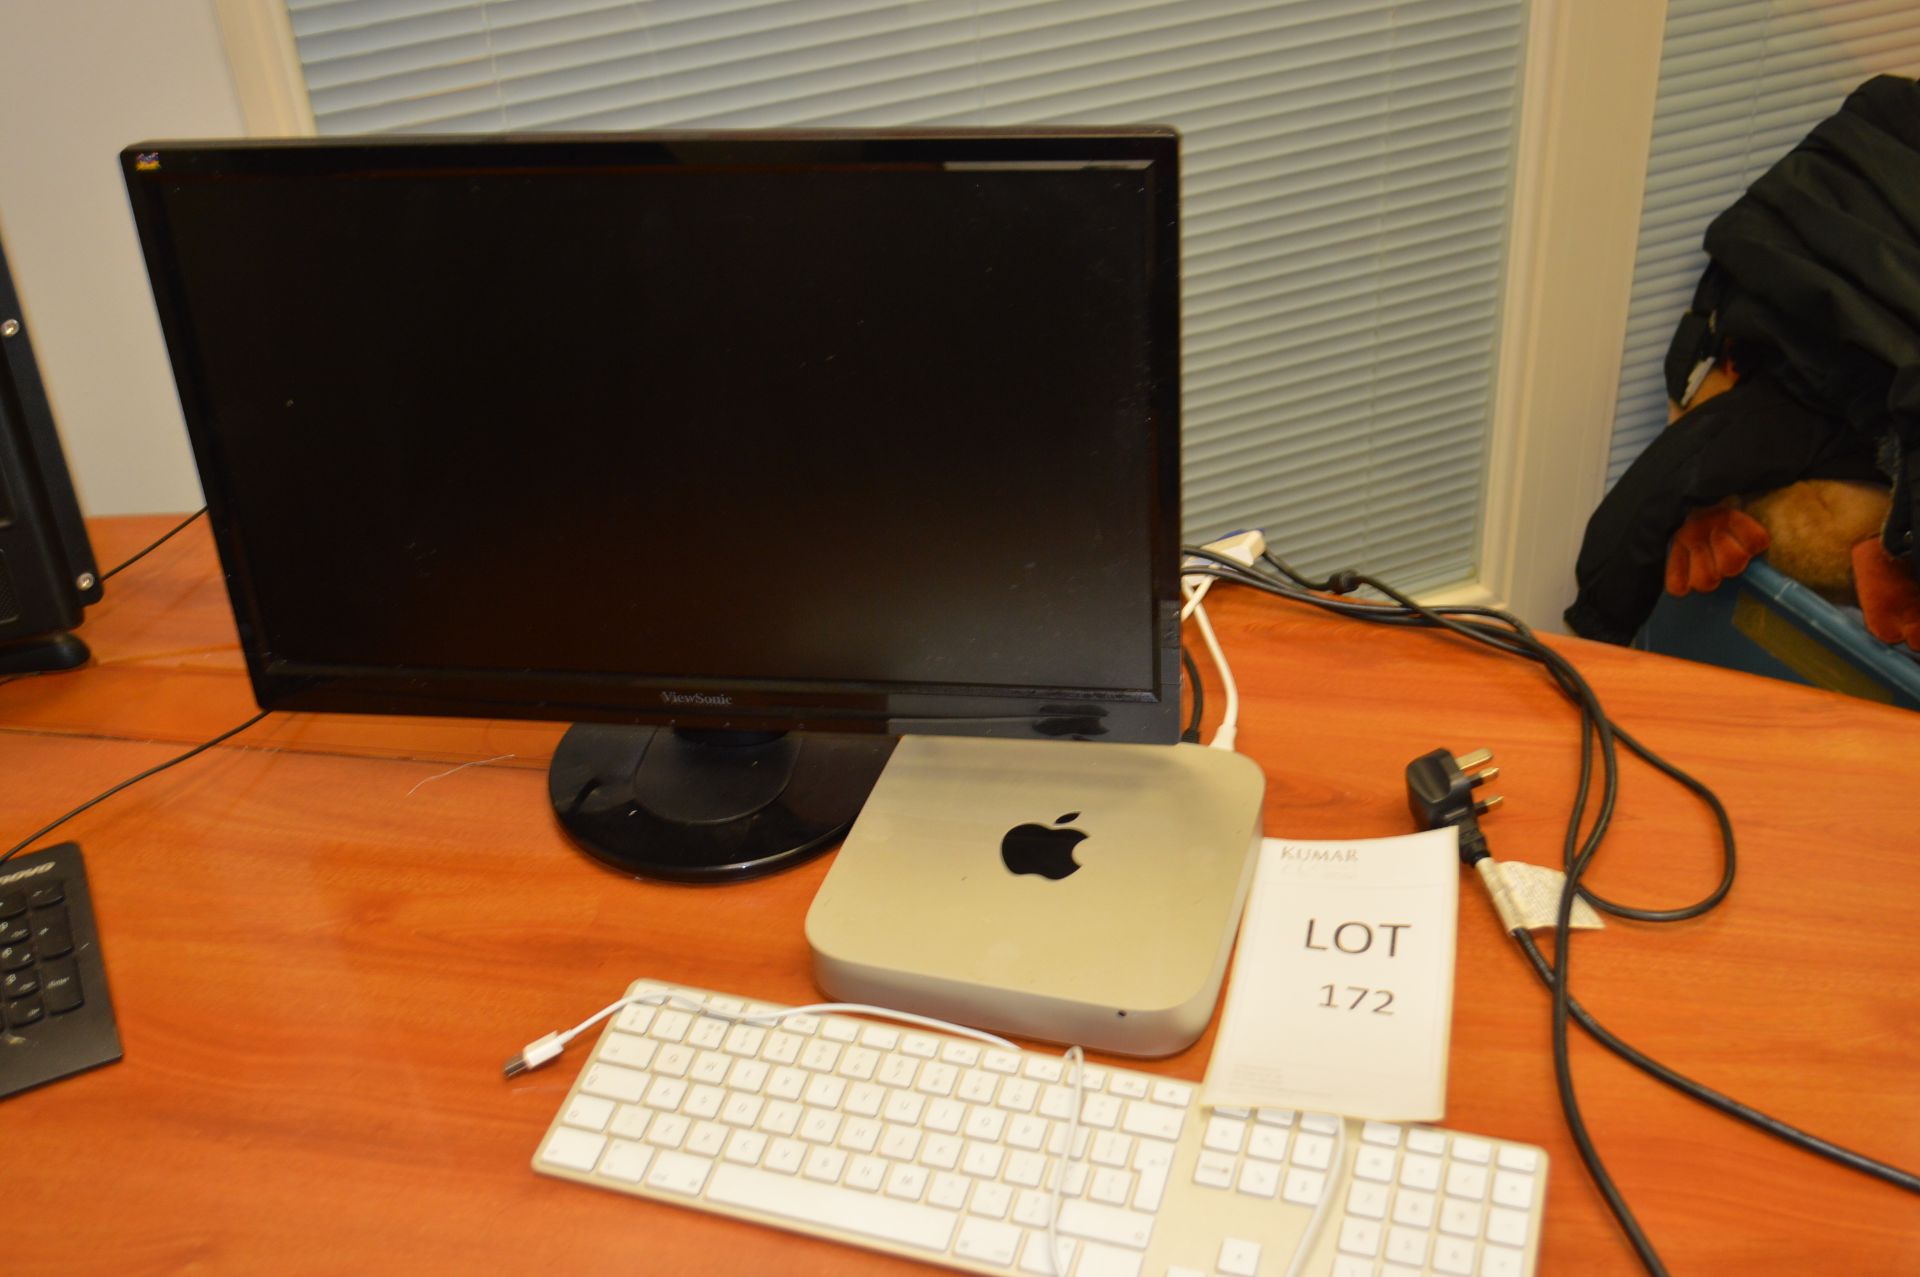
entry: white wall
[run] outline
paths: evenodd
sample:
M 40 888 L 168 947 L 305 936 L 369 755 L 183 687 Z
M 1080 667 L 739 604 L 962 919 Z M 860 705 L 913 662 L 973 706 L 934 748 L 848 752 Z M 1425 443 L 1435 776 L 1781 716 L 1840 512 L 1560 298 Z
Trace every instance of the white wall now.
M 124 145 L 150 138 L 241 136 L 242 118 L 211 0 L 0 0 L 0 228 L 84 510 L 92 515 L 193 509 L 202 502 L 116 156 Z

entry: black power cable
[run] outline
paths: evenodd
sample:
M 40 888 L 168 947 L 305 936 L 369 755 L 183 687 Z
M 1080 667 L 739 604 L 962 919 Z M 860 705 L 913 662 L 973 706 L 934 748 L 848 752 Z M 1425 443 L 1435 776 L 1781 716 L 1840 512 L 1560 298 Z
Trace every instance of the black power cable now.
M 1720 904 L 1730 890 L 1736 871 L 1735 841 L 1729 816 L 1713 791 L 1617 727 L 1601 708 L 1595 693 L 1566 658 L 1542 642 L 1521 619 L 1498 609 L 1472 606 L 1427 608 L 1377 579 L 1347 570 L 1315 582 L 1272 554 L 1262 555 L 1271 576 L 1199 547 L 1184 552 L 1207 562 L 1184 569 L 1368 622 L 1442 629 L 1460 638 L 1541 664 L 1581 712 L 1581 771 L 1562 849 L 1566 876 L 1556 916 L 1553 965 L 1549 966 L 1524 928 L 1515 930 L 1524 952 L 1553 993 L 1553 1050 L 1557 1085 L 1570 1132 L 1587 1168 L 1647 1270 L 1664 1274 L 1664 1266 L 1606 1170 L 1580 1113 L 1567 1050 L 1567 1025 L 1574 1020 L 1608 1048 L 1669 1085 L 1788 1142 L 1911 1191 L 1920 1192 L 1920 1178 L 1800 1131 L 1679 1075 L 1615 1037 L 1572 999 L 1569 989 L 1569 926 L 1574 900 L 1584 898 L 1603 912 L 1652 923 L 1697 917 Z M 1647 908 L 1610 901 L 1586 889 L 1581 882 L 1611 822 L 1618 791 L 1617 741 L 1701 798 L 1714 813 L 1722 838 L 1722 874 L 1716 888 L 1698 901 L 1674 908 Z M 1601 794 L 1584 837 L 1581 832 L 1592 784 L 1596 740 L 1600 757 Z M 1391 600 L 1384 605 L 1342 598 L 1364 586 Z

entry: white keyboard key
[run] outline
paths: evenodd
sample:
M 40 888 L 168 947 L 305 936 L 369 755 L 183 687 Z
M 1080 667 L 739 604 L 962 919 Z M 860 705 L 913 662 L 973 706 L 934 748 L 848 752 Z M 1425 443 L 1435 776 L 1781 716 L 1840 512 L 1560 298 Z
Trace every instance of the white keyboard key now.
M 1355 1255 L 1371 1257 L 1379 1253 L 1382 1237 L 1382 1228 L 1380 1224 L 1368 1220 L 1349 1218 L 1342 1224 L 1338 1243 L 1340 1251 Z
M 733 1132 L 723 1155 L 727 1160 L 746 1165 L 757 1165 L 767 1149 L 768 1138 L 764 1133 L 747 1130 Z
M 974 1067 L 963 1070 L 955 1097 L 970 1104 L 990 1104 L 1000 1084 L 999 1077 L 983 1068 Z
M 837 1137 L 843 1118 L 841 1114 L 830 1110 L 815 1108 L 809 1108 L 804 1111 L 797 1131 L 802 1139 L 819 1144 L 829 1144 Z
M 1278 1193 L 1282 1169 L 1278 1164 L 1252 1161 L 1242 1164 L 1238 1182 L 1238 1189 L 1241 1193 L 1264 1198 L 1272 1198 Z
M 654 1152 L 652 1148 L 626 1140 L 615 1139 L 611 1141 L 606 1153 L 599 1165 L 598 1173 L 630 1183 L 640 1183 L 647 1170 Z
M 983 1056 L 982 1067 L 997 1074 L 1016 1074 L 1020 1068 L 1021 1058 L 1017 1053 L 1000 1050 L 990 1050 Z
M 964 1068 L 974 1067 L 979 1062 L 982 1048 L 977 1044 L 966 1042 L 949 1040 L 942 1043 L 939 1055 L 940 1061 Z
M 1142 1258 L 1136 1254 L 1088 1242 L 1084 1247 L 1079 1266 L 1075 1271 L 1075 1277 L 1139 1277 L 1142 1269 Z
M 667 1111 L 676 1110 L 684 1097 L 687 1089 L 687 1083 L 680 1079 L 669 1077 L 655 1077 L 645 1093 L 644 1101 L 648 1107 Z
M 883 1106 L 882 1115 L 887 1121 L 908 1124 L 918 1124 L 925 1108 L 925 1098 L 911 1092 L 895 1090 L 889 1094 Z
M 1356 1181 L 1352 1185 L 1348 1195 L 1347 1210 L 1349 1217 L 1372 1220 L 1380 1220 L 1385 1218 L 1388 1206 L 1389 1190 L 1380 1184 Z
M 1493 1146 L 1487 1141 L 1472 1137 L 1456 1135 L 1452 1143 L 1452 1155 L 1455 1161 L 1484 1166 L 1490 1161 Z
M 1400 1125 L 1367 1120 L 1362 1129 L 1361 1138 L 1364 1143 L 1397 1149 L 1402 1131 Z
M 1233 1182 L 1236 1161 L 1229 1155 L 1209 1151 L 1201 1153 L 1195 1161 L 1194 1182 L 1214 1188 L 1228 1188 Z
M 722 1044 L 723 1050 L 732 1056 L 745 1057 L 757 1056 L 763 1047 L 768 1031 L 762 1027 L 745 1024 L 736 1024 L 728 1032 Z
M 1433 1194 L 1403 1188 L 1396 1194 L 1393 1209 L 1394 1222 L 1414 1228 L 1427 1229 L 1432 1228 L 1436 1207 L 1436 1199 Z
M 800 1052 L 798 1063 L 801 1068 L 819 1073 L 829 1073 L 837 1066 L 843 1047 L 839 1044 L 824 1038 L 815 1038 L 806 1043 Z
M 880 1053 L 862 1046 L 850 1046 L 843 1053 L 838 1069 L 841 1077 L 856 1081 L 871 1081 L 882 1058 Z
M 806 1157 L 807 1145 L 790 1138 L 782 1137 L 773 1139 L 767 1151 L 764 1166 L 770 1171 L 790 1175 L 798 1172 Z
M 997 1141 L 1001 1140 L 1007 1121 L 1006 1112 L 988 1107 L 975 1107 L 968 1110 L 962 1128 L 963 1133 L 970 1139 Z
M 1208 1120 L 1203 1138 L 1204 1148 L 1236 1155 L 1241 1149 L 1247 1126 L 1246 1121 L 1215 1115 Z
M 1153 1223 L 1152 1216 L 1127 1209 L 1078 1200 L 1062 1202 L 1058 1228 L 1060 1233 L 1091 1241 L 1097 1241 L 1138 1250 L 1144 1250 L 1150 1240 Z
M 1333 1140 L 1323 1135 L 1303 1133 L 1295 1139 L 1292 1160 L 1294 1165 L 1316 1170 L 1326 1170 L 1331 1166 L 1334 1144 Z
M 770 1032 L 761 1056 L 767 1063 L 775 1065 L 793 1065 L 797 1060 L 805 1039 L 795 1034 L 782 1030 L 774 1030 Z
M 1258 1242 L 1230 1237 L 1223 1241 L 1216 1265 L 1219 1272 L 1227 1277 L 1254 1277 L 1257 1270 L 1262 1247 Z
M 1252 1158 L 1278 1162 L 1285 1160 L 1291 1133 L 1286 1129 L 1257 1125 L 1252 1129 L 1247 1148 L 1247 1155 Z
M 1442 1237 L 1435 1240 L 1431 1264 L 1436 1273 L 1447 1274 L 1451 1277 L 1469 1277 L 1473 1272 L 1476 1245 L 1472 1241 L 1456 1237 Z
M 996 1103 L 997 1107 L 1018 1113 L 1032 1113 L 1036 1108 L 1040 1092 L 1040 1085 L 1028 1078 L 1007 1078 L 1002 1085 Z
M 1429 1239 L 1425 1231 L 1399 1226 L 1390 1227 L 1387 1234 L 1386 1257 L 1392 1261 L 1417 1267 L 1425 1264 Z
M 658 1049 L 658 1043 L 645 1037 L 621 1032 L 610 1032 L 599 1048 L 598 1054 L 600 1059 L 609 1063 L 643 1070 L 649 1068 Z M 640 1008 L 627 1008 L 634 1011 Z
M 964 1173 L 978 1178 L 991 1178 L 997 1176 L 1005 1156 L 1005 1150 L 996 1144 L 974 1141 L 968 1141 L 958 1169 Z
M 732 1060 L 721 1052 L 708 1050 L 699 1052 L 688 1074 L 691 1081 L 707 1084 L 718 1084 L 724 1082 L 731 1068 Z
M 1448 1197 L 1442 1201 L 1439 1218 L 1439 1228 L 1442 1233 L 1463 1237 L 1479 1237 L 1483 1211 L 1480 1202 Z
M 685 1038 L 686 1043 L 697 1048 L 706 1049 L 717 1048 L 724 1040 L 729 1028 L 728 1024 L 720 1019 L 703 1016 L 694 1020 Z
M 803 1112 L 799 1105 L 784 1101 L 776 1100 L 766 1104 L 758 1123 L 759 1128 L 771 1134 L 781 1136 L 791 1136 L 797 1131 Z
M 1447 1139 L 1442 1132 L 1429 1128 L 1412 1128 L 1407 1133 L 1407 1147 L 1414 1152 L 1432 1155 L 1439 1155 L 1445 1152 Z
M 676 1149 L 681 1145 L 691 1125 L 690 1120 L 681 1113 L 660 1113 L 649 1125 L 645 1139 L 647 1143 L 663 1148 Z
M 1301 1116 L 1300 1121 L 1301 1129 L 1323 1135 L 1333 1135 L 1340 1129 L 1341 1119 L 1333 1115 L 1322 1113 L 1309 1113 Z
M 851 1151 L 865 1154 L 873 1152 L 883 1128 L 881 1123 L 871 1118 L 852 1117 L 845 1122 L 838 1137 L 838 1145 Z
M 1128 1204 L 1132 1195 L 1133 1175 L 1128 1171 L 1102 1167 L 1092 1173 L 1087 1196 L 1095 1201 L 1115 1205 L 1124 1206 Z
M 1489 1242 L 1483 1249 L 1478 1277 L 1520 1277 L 1524 1270 L 1524 1251 Z
M 1255 1111 L 1255 1119 L 1262 1124 L 1284 1127 L 1291 1127 L 1297 1118 L 1295 1110 L 1282 1108 L 1262 1107 Z
M 930 1130 L 947 1134 L 958 1133 L 965 1116 L 965 1106 L 951 1099 L 937 1099 L 929 1102 L 922 1120 L 924 1125 Z
M 969 1214 L 997 1220 L 1005 1218 L 1011 1205 L 1013 1191 L 1007 1184 L 992 1182 L 977 1184 L 967 1205 Z
M 860 1027 L 859 1022 L 839 1017 L 830 1017 L 823 1022 L 820 1032 L 822 1037 L 838 1043 L 855 1043 L 858 1039 Z
M 1336 1256 L 1329 1277 L 1375 1277 L 1375 1267 L 1372 1260 L 1348 1255 Z
M 1058 1238 L 1054 1265 L 1050 1266 L 1046 1251 L 1047 1239 L 1044 1231 L 1027 1236 L 1020 1264 L 1020 1271 L 1040 1277 L 1054 1277 L 1071 1271 L 1072 1259 L 1077 1243 L 1067 1238 Z
M 1109 1092 L 1123 1098 L 1132 1099 L 1146 1098 L 1149 1094 L 1149 1081 L 1140 1075 L 1129 1073 L 1116 1073 L 1110 1078 L 1108 1086 Z
M 1440 1158 L 1409 1153 L 1402 1160 L 1399 1181 L 1404 1186 L 1418 1190 L 1429 1191 L 1439 1188 L 1441 1164 Z
M 647 1088 L 650 1079 L 648 1073 L 610 1064 L 594 1064 L 589 1066 L 581 1080 L 580 1089 L 590 1094 L 624 1102 L 637 1102 Z
M 689 1196 L 698 1194 L 706 1182 L 712 1163 L 706 1158 L 668 1150 L 659 1150 L 655 1154 L 645 1180 L 648 1187 Z
M 699 1119 L 709 1119 L 716 1116 L 725 1098 L 725 1091 L 721 1088 L 709 1085 L 691 1086 L 680 1110 L 689 1116 Z
M 1184 1110 L 1137 1100 L 1127 1103 L 1121 1128 L 1130 1134 L 1165 1140 L 1177 1140 L 1184 1120 Z
M 828 1147 L 816 1147 L 809 1150 L 801 1171 L 805 1178 L 823 1183 L 837 1183 L 846 1166 L 848 1156 L 841 1150 Z
M 651 1111 L 643 1107 L 627 1104 L 619 1106 L 608 1128 L 611 1134 L 631 1140 L 636 1140 L 642 1137 L 652 1116 Z
M 1538 1169 L 1538 1151 L 1531 1148 L 1503 1144 L 1498 1151 L 1498 1165 L 1503 1169 L 1530 1173 Z
M 962 1148 L 962 1141 L 953 1135 L 936 1133 L 927 1136 L 923 1142 L 919 1160 L 923 1164 L 945 1171 L 950 1171 L 957 1167 Z
M 1135 1209 L 1150 1213 L 1159 1212 L 1163 1203 L 1171 1172 L 1168 1166 L 1153 1166 L 1138 1172 L 1139 1176 L 1133 1203 Z
M 1445 1191 L 1449 1196 L 1477 1200 L 1485 1198 L 1488 1182 L 1488 1173 L 1485 1167 L 1461 1162 L 1457 1160 L 1448 1166 Z
M 943 1171 L 933 1174 L 927 1200 L 930 1205 L 958 1210 L 964 1204 L 971 1190 L 971 1181 L 950 1171 Z
M 566 1124 L 597 1132 L 605 1129 L 614 1112 L 615 1106 L 612 1100 L 586 1095 L 576 1095 L 562 1112 L 561 1119 Z
M 1009 1266 L 1014 1262 L 1022 1233 L 1017 1227 L 990 1220 L 970 1217 L 962 1223 L 954 1245 L 954 1253 L 957 1257 L 1000 1266 Z
M 929 1175 L 926 1168 L 908 1164 L 894 1164 L 889 1168 L 884 1190 L 888 1196 L 909 1201 L 918 1201 L 925 1191 Z
M 1493 1200 L 1501 1206 L 1524 1210 L 1531 1206 L 1534 1192 L 1534 1181 L 1531 1175 L 1499 1170 L 1495 1175 L 1493 1186 Z
M 1495 1207 L 1490 1210 L 1486 1230 L 1488 1240 L 1515 1247 L 1524 1247 L 1528 1233 L 1528 1216 L 1524 1211 Z
M 950 1212 L 838 1187 L 775 1175 L 753 1168 L 723 1164 L 716 1167 L 706 1194 L 709 1200 L 762 1212 L 933 1252 L 945 1252 L 952 1239 L 957 1216 Z
M 921 1033 L 908 1033 L 903 1036 L 900 1048 L 903 1053 L 916 1059 L 931 1060 L 937 1056 L 939 1043 L 937 1038 Z
M 1052 1056 L 1030 1055 L 1025 1058 L 1022 1070 L 1025 1076 L 1042 1083 L 1059 1083 L 1063 1075 L 1063 1063 L 1061 1059 Z
M 1390 1150 L 1373 1146 L 1362 1146 L 1356 1153 L 1353 1173 L 1356 1178 L 1381 1183 L 1391 1183 L 1394 1178 L 1396 1155 Z
M 607 1142 L 607 1136 L 560 1126 L 550 1133 L 541 1150 L 540 1159 L 550 1164 L 582 1172 L 591 1171 L 597 1163 Z
M 656 1007 L 641 1005 L 628 1005 L 619 1013 L 614 1022 L 616 1028 L 630 1034 L 641 1035 L 646 1033 L 656 1014 Z
M 878 1024 L 866 1024 L 861 1027 L 859 1039 L 861 1045 L 883 1052 L 895 1050 L 899 1044 L 900 1031 L 892 1027 Z
M 685 1011 L 673 1008 L 666 1008 L 659 1011 L 648 1030 L 648 1035 L 665 1042 L 681 1042 L 693 1021 L 693 1017 Z
M 1315 1206 L 1320 1202 L 1326 1190 L 1326 1175 L 1319 1171 L 1298 1168 L 1288 1171 L 1283 1192 L 1285 1200 L 1299 1205 Z
M 845 1185 L 858 1191 L 875 1192 L 881 1188 L 888 1168 L 884 1159 L 866 1155 L 859 1155 L 852 1158 L 847 1167 L 844 1179 Z
M 913 1089 L 930 1096 L 950 1097 L 958 1080 L 958 1070 L 952 1065 L 937 1061 L 931 1061 L 922 1065 Z
M 849 1113 L 863 1117 L 878 1117 L 887 1097 L 886 1088 L 867 1082 L 859 1082 L 847 1089 L 844 1104 Z
M 1096 1130 L 1110 1130 L 1117 1124 L 1123 1101 L 1116 1097 L 1105 1094 L 1092 1094 L 1085 1097 L 1080 1120 L 1083 1125 Z
M 684 1145 L 686 1151 L 709 1159 L 719 1156 L 726 1143 L 727 1129 L 712 1121 L 697 1121 L 687 1135 Z
M 1169 1079 L 1158 1079 L 1152 1085 L 1152 1099 L 1157 1103 L 1183 1109 L 1190 1105 L 1195 1094 L 1194 1089 L 1190 1084 Z

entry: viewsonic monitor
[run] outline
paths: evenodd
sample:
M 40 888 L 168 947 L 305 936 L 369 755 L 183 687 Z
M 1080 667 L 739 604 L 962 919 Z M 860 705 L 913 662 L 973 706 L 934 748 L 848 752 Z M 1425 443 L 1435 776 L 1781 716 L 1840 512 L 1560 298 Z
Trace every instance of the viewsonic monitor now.
M 69 631 L 81 623 L 84 608 L 100 599 L 103 589 L 32 348 L 28 323 L 3 252 L 0 247 L 0 677 L 76 667 L 89 659 L 88 647 Z
M 138 144 L 122 162 L 257 700 L 274 709 L 567 720 L 549 786 L 562 823 L 588 850 L 630 871 L 688 880 L 760 873 L 832 845 L 903 733 L 1174 742 L 1179 708 L 1177 136 L 1150 130 L 620 135 Z

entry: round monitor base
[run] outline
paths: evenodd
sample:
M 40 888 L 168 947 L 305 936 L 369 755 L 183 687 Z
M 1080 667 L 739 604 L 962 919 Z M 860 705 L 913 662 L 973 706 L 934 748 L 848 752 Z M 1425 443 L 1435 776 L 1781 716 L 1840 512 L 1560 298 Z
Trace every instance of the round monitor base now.
M 566 731 L 548 771 L 550 797 L 562 826 L 585 851 L 619 870 L 639 877 L 689 882 L 738 881 L 786 869 L 827 850 L 848 830 L 894 748 L 894 738 L 880 735 L 689 732 L 665 728 L 577 724 Z

